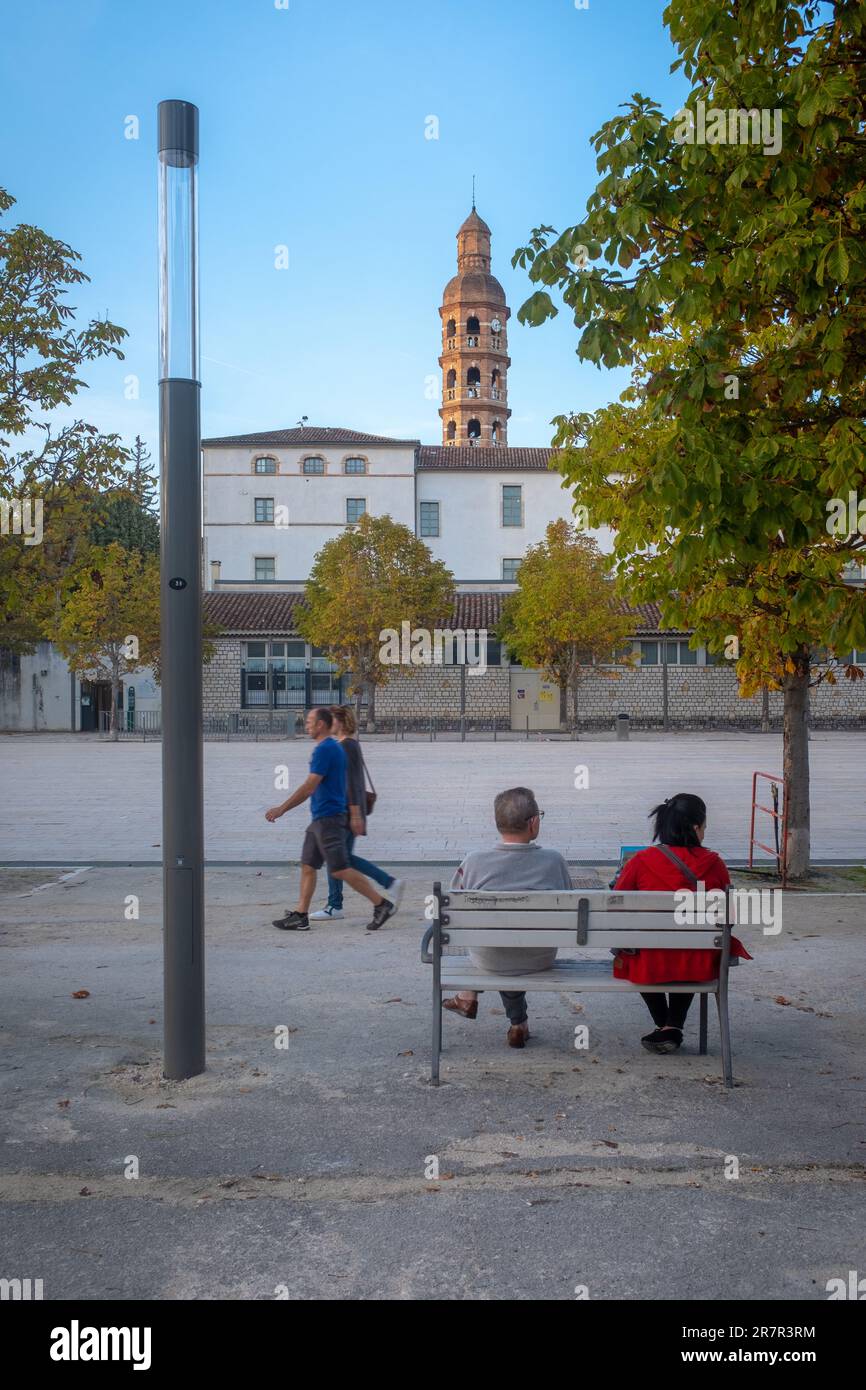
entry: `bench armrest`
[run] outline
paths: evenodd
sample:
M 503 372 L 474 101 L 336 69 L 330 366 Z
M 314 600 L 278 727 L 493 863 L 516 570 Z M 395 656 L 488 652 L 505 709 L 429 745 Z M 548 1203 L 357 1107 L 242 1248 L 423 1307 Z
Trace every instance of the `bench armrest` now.
M 431 924 L 425 930 L 421 945 L 421 958 L 423 963 L 433 964 L 433 958 L 429 951 L 429 945 L 432 938 L 434 928 Z

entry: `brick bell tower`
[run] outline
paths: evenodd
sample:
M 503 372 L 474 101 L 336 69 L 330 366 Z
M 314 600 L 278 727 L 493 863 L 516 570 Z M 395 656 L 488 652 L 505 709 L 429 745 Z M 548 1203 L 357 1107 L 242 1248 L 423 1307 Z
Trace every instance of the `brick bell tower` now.
M 443 354 L 438 358 L 443 375 L 441 416 L 444 446 L 483 447 L 507 445 L 507 421 L 511 413 L 507 405 L 507 371 L 511 360 L 507 354 L 507 321 L 510 315 L 502 286 L 491 273 L 491 230 L 478 214 L 473 203 L 472 211 L 458 231 L 458 274 L 446 284 L 441 309 Z

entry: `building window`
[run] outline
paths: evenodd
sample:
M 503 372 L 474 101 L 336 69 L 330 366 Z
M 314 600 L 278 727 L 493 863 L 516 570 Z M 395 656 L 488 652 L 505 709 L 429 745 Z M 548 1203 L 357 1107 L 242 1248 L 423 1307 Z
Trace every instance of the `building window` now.
M 454 420 L 450 420 L 447 424 L 446 435 L 446 439 L 448 443 L 454 443 L 456 438 L 456 424 Z
M 466 377 L 467 391 L 466 393 L 469 398 L 478 398 L 481 394 L 480 386 L 481 380 L 481 376 L 480 369 L 476 366 L 468 368 Z
M 241 702 L 243 708 L 304 708 L 306 702 L 306 643 L 296 640 L 270 642 L 260 641 L 244 643 L 242 662 L 242 693 Z
M 502 561 L 502 579 L 506 582 L 517 582 L 517 575 L 521 562 L 521 558 L 504 558 Z
M 274 498 L 260 498 L 256 497 L 254 502 L 256 523 L 273 523 L 274 519 Z
M 467 320 L 466 325 L 466 330 L 467 336 L 466 341 L 467 347 L 476 347 L 479 345 L 480 325 L 478 318 L 471 315 Z
M 447 338 L 452 339 L 456 336 L 456 321 L 452 318 L 447 321 L 445 332 Z
M 346 516 L 347 524 L 352 524 L 357 522 L 366 511 L 366 499 L 362 498 L 346 498 Z
M 438 501 L 420 501 L 420 537 L 438 537 L 440 533 L 440 505 Z
M 446 399 L 450 400 L 454 400 L 456 395 L 456 370 L 452 368 L 448 370 L 446 378 Z
M 318 456 L 304 457 L 302 469 L 304 474 L 315 475 L 323 475 L 325 471 L 325 466 L 324 459 Z
M 345 460 L 344 468 L 344 472 L 349 475 L 354 475 L 365 474 L 367 470 L 367 460 L 361 457 L 352 457 Z
M 638 645 L 640 656 L 640 666 L 661 665 L 665 660 L 667 665 L 696 666 L 698 662 L 698 651 L 689 647 L 688 639 L 682 640 L 668 640 L 663 644 L 658 641 L 640 641 Z
M 467 436 L 469 445 L 473 447 L 477 446 L 481 435 L 481 427 L 480 422 L 476 419 L 472 419 L 468 422 L 467 429 Z
M 254 472 L 259 475 L 270 474 L 275 474 L 277 470 L 276 460 L 271 457 L 259 457 L 254 460 Z
M 501 425 L 499 421 L 493 420 L 491 427 L 491 439 L 492 445 L 496 446 L 499 445 L 501 437 Z
M 523 523 L 522 502 L 522 485 L 502 485 L 502 525 L 506 527 L 521 527 Z
M 267 557 L 255 557 L 254 564 L 254 576 L 256 582 L 267 582 L 275 580 L 275 557 L 271 556 Z

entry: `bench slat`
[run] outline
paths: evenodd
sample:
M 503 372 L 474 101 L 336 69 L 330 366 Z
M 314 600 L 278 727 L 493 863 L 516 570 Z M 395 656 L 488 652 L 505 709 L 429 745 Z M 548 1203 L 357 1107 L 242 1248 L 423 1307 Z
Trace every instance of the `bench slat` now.
M 645 891 L 613 892 L 607 889 L 595 889 L 589 890 L 574 889 L 570 890 L 537 890 L 529 892 L 518 892 L 447 890 L 444 895 L 449 901 L 446 911 L 455 910 L 478 911 L 521 907 L 524 912 L 546 912 L 554 910 L 576 911 L 579 899 L 588 899 L 591 911 L 614 912 L 639 910 L 654 912 L 673 912 L 677 904 L 677 897 L 673 891 Z
M 607 949 L 614 947 L 637 949 L 720 949 L 713 944 L 721 935 L 721 929 L 671 928 L 648 931 L 624 930 L 589 930 L 585 944 L 588 949 Z M 449 925 L 445 930 L 451 946 L 501 947 L 533 949 L 544 946 L 574 949 L 576 943 L 576 926 L 567 931 L 548 930 L 542 927 L 520 930 L 505 931 L 491 927 L 480 930 L 473 928 L 454 928 Z
M 449 931 L 461 929 L 521 931 L 534 938 L 535 931 L 544 930 L 570 931 L 576 933 L 578 920 L 576 911 L 553 910 L 542 913 L 528 913 L 513 909 L 465 911 L 448 907 L 445 914 L 449 918 L 443 929 Z M 680 930 L 679 924 L 674 921 L 673 912 L 655 913 L 636 910 L 613 913 L 590 911 L 587 924 L 590 932 L 601 930 L 621 932 L 629 931 Z M 721 932 L 724 923 L 699 922 L 683 924 L 681 930 Z
M 524 991 L 605 992 L 656 992 L 717 993 L 718 981 L 672 985 L 649 986 L 616 979 L 611 973 L 612 961 L 557 961 L 550 970 L 522 975 L 495 974 L 473 966 L 468 962 L 448 966 L 447 957 L 443 959 L 441 984 L 443 990 L 462 989 Z

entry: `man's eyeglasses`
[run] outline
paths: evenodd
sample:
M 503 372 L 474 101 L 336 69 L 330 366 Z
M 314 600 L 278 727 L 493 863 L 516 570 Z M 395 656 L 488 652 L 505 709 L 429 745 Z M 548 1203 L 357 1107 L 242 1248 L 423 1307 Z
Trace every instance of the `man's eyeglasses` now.
M 527 818 L 526 825 L 533 819 L 537 817 L 540 821 L 544 819 L 545 811 L 543 810 L 538 810 Z

